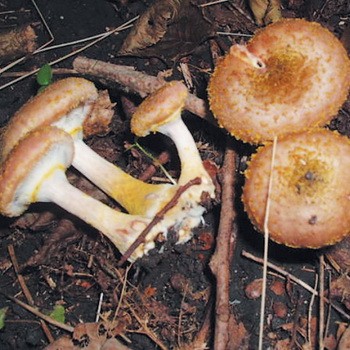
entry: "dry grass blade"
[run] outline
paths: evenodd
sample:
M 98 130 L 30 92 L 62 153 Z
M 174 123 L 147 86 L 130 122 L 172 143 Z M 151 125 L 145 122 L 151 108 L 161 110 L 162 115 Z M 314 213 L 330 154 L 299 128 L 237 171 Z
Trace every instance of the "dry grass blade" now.
M 273 140 L 273 144 L 270 170 L 268 188 L 266 203 L 264 223 L 264 250 L 263 273 L 262 295 L 261 298 L 260 321 L 259 340 L 259 349 L 262 350 L 263 348 L 263 333 L 264 329 L 265 309 L 266 296 L 267 274 L 268 250 L 269 237 L 269 233 L 268 224 L 271 201 L 271 194 L 273 186 L 273 177 L 275 161 L 276 152 L 277 144 L 277 137 L 275 136 Z

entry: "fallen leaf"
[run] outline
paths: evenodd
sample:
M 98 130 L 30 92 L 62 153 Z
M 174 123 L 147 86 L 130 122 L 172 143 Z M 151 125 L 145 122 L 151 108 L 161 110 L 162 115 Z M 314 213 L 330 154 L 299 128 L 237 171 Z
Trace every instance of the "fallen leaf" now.
M 65 308 L 61 305 L 55 305 L 53 311 L 48 315 L 52 318 L 57 321 L 61 323 L 65 323 Z
M 158 0 L 143 13 L 134 25 L 118 53 L 122 55 L 136 55 L 144 57 L 149 57 L 151 56 L 164 58 L 175 59 L 187 55 L 199 46 L 204 41 L 214 34 L 213 26 L 204 19 L 198 7 L 191 4 L 190 0 Z
M 263 279 L 255 279 L 255 280 L 248 284 L 245 289 L 245 293 L 248 299 L 256 299 L 260 297 L 262 292 Z
M 330 298 L 333 299 L 337 300 L 342 303 L 344 304 L 347 309 L 350 309 L 350 278 L 345 274 L 343 274 L 331 282 L 330 291 Z
M 341 337 L 338 346 L 337 350 L 346 350 L 350 349 L 350 327 L 348 327 Z
M 8 309 L 8 307 L 5 307 L 0 309 L 0 330 L 4 328 L 5 324 L 5 321 L 6 313 Z
M 280 0 L 249 0 L 249 4 L 255 18 L 256 23 L 259 25 L 268 24 L 276 21 L 282 18 L 281 9 L 281 5 Z
M 284 303 L 280 302 L 274 302 L 273 305 L 273 311 L 276 317 L 277 316 L 279 318 L 285 318 L 287 316 L 288 310 L 287 306 Z
M 285 283 L 281 281 L 275 281 L 271 284 L 270 289 L 275 295 L 281 296 L 285 294 Z

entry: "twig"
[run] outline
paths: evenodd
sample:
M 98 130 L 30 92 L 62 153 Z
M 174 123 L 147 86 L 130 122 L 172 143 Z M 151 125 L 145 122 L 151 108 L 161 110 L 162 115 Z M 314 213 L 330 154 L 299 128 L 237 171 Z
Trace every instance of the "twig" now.
M 5 294 L 6 298 L 7 298 L 14 302 L 28 311 L 32 313 L 41 319 L 55 326 L 71 333 L 73 333 L 74 329 L 74 327 L 72 327 L 63 323 L 61 323 L 50 317 L 42 313 L 37 309 L 36 308 L 29 305 L 14 297 Z
M 309 306 L 308 313 L 307 333 L 307 343 L 312 344 L 312 323 L 311 325 L 312 319 L 312 310 L 315 298 L 315 294 L 312 294 Z M 314 289 L 316 290 L 318 283 L 318 274 L 316 274 L 315 277 L 315 282 Z
M 271 201 L 271 196 L 273 181 L 273 176 L 275 161 L 277 142 L 277 137 L 275 136 L 273 140 L 273 147 L 272 152 L 270 169 L 268 187 L 264 220 L 264 252 L 263 275 L 263 279 L 261 300 L 260 317 L 259 342 L 259 350 L 263 350 L 263 337 L 265 317 L 266 292 L 267 278 L 267 266 L 268 258 L 269 236 L 269 230 L 268 226 Z
M 226 149 L 224 163 L 222 171 L 222 192 L 220 221 L 216 243 L 216 248 L 209 265 L 216 279 L 216 308 L 214 346 L 214 350 L 226 350 L 230 349 L 230 325 L 234 320 L 234 316 L 230 311 L 229 296 L 231 259 L 234 255 L 230 253 L 234 250 L 236 242 L 236 232 L 234 224 L 236 213 L 234 206 L 234 201 L 235 193 L 234 189 L 236 166 L 236 154 L 233 149 L 232 140 L 228 138 L 228 144 Z
M 15 253 L 13 245 L 12 244 L 8 246 L 8 250 L 10 258 L 12 262 L 14 269 L 15 272 L 20 285 L 26 299 L 30 305 L 34 305 L 34 301 L 30 292 L 25 282 L 23 277 L 19 272 L 19 267 Z
M 284 277 L 294 282 L 303 287 L 303 288 L 316 296 L 319 296 L 319 292 L 313 288 L 303 281 L 291 274 L 287 272 L 281 268 L 270 262 L 267 262 L 267 266 L 271 269 L 274 270 Z M 332 306 L 332 308 L 338 312 L 344 317 L 349 320 L 350 320 L 350 315 L 345 312 L 339 307 L 330 302 L 330 300 L 324 297 L 324 301 L 328 303 Z M 244 250 L 243 250 L 241 254 L 245 257 L 260 264 L 263 264 L 263 259 L 259 258 L 248 252 Z
M 63 61 L 72 56 L 74 56 L 90 47 L 103 40 L 114 33 L 124 30 L 129 27 L 130 23 L 136 19 L 134 18 L 130 20 L 119 27 L 116 28 L 110 31 L 105 33 L 106 34 L 100 37 L 99 37 L 93 41 L 79 49 L 76 50 L 64 56 L 58 58 L 48 63 L 51 66 L 62 61 Z M 9 82 L 1 86 L 0 85 L 0 90 L 2 90 L 36 73 L 41 69 L 37 68 L 20 77 Z
M 201 183 L 201 179 L 198 177 L 190 181 L 184 185 L 179 187 L 170 202 L 165 205 L 154 217 L 145 229 L 141 233 L 138 237 L 130 246 L 123 255 L 117 265 L 119 267 L 123 265 L 137 248 L 141 244 L 144 242 L 147 235 L 153 227 L 159 223 L 163 218 L 166 213 L 177 204 L 177 202 L 182 194 L 190 187 L 194 185 L 198 185 Z
M 138 179 L 142 181 L 146 181 L 152 178 L 156 171 L 158 165 L 163 165 L 169 162 L 170 158 L 170 155 L 168 151 L 164 151 L 157 157 L 158 158 L 153 160 L 153 164 L 151 164 L 142 172 L 138 178 Z
M 19 272 L 19 267 L 17 259 L 15 253 L 13 245 L 9 245 L 8 250 L 13 266 L 19 282 L 22 290 L 28 303 L 32 306 L 34 305 L 34 300 L 27 286 L 23 277 Z M 54 340 L 53 336 L 52 336 L 51 332 L 46 323 L 43 319 L 40 320 L 41 326 L 46 336 L 51 344 Z
M 103 299 L 104 295 L 102 291 L 100 294 L 99 301 L 97 308 L 95 320 L 96 323 L 99 322 L 100 314 L 102 306 Z
M 152 93 L 164 85 L 166 81 L 162 78 L 148 75 L 142 72 L 136 71 L 133 67 L 129 66 L 117 65 L 102 61 L 88 58 L 83 56 L 79 56 L 73 60 L 73 68 L 80 73 L 90 75 L 95 77 L 109 80 L 117 83 L 126 88 L 126 90 L 138 94 L 142 97 L 146 97 L 148 94 Z M 189 94 L 185 108 L 198 116 L 207 120 L 212 123 L 216 124 L 208 109 L 207 105 L 205 101 L 192 94 Z
M 319 303 L 319 350 L 324 350 L 324 325 L 325 317 L 324 319 L 325 314 L 324 295 L 324 256 L 322 253 L 319 258 L 319 275 L 320 279 L 319 288 L 319 298 L 320 296 Z

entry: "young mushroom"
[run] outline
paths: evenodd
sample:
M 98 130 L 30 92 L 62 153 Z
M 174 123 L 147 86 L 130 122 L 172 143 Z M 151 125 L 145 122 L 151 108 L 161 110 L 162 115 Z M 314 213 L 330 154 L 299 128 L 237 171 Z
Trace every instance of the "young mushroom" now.
M 12 118 L 2 138 L 2 158 L 4 159 L 17 142 L 29 132 L 46 125 L 54 125 L 68 132 L 74 139 L 75 151 L 72 165 L 103 191 L 118 202 L 131 214 L 138 214 L 153 217 L 172 196 L 175 190 L 171 184 L 162 184 L 156 185 L 143 182 L 131 176 L 115 165 L 110 163 L 87 146 L 83 140 L 83 133 L 84 123 L 88 118 L 93 107 L 98 101 L 98 92 L 93 83 L 83 78 L 65 78 L 54 83 L 26 103 Z
M 350 84 L 350 61 L 346 51 L 340 41 L 329 31 L 319 24 L 300 19 L 283 19 L 259 30 L 247 45 L 233 45 L 227 55 L 217 65 L 211 77 L 208 88 L 210 107 L 221 126 L 225 128 L 235 137 L 249 143 L 261 143 L 279 136 L 327 124 L 337 112 L 347 97 Z
M 182 120 L 181 115 L 188 93 L 188 91 L 184 84 L 179 81 L 173 81 L 165 85 L 144 100 L 138 107 L 131 120 L 131 126 L 132 132 L 138 136 L 143 137 L 148 135 L 152 132 L 159 132 L 171 138 L 175 145 L 181 162 L 181 172 L 178 182 L 179 186 L 184 185 L 195 178 L 199 178 L 201 183 L 188 189 L 180 198 L 180 203 L 167 214 L 168 218 L 179 215 L 179 208 L 182 208 L 182 215 L 192 218 L 191 227 L 198 226 L 201 220 L 205 209 L 200 203 L 202 202 L 204 193 L 208 198 L 214 198 L 215 194 L 214 185 L 210 176 L 204 167 L 196 145 L 192 136 L 188 129 Z M 190 239 L 189 232 L 182 231 L 180 235 L 179 241 L 182 242 Z
M 70 166 L 74 155 L 74 144 L 70 135 L 56 127 L 43 127 L 28 134 L 13 148 L 6 159 L 2 164 L 0 176 L 0 212 L 4 215 L 11 217 L 21 215 L 32 202 L 53 202 L 97 229 L 110 239 L 113 243 L 123 254 L 152 220 L 143 216 L 126 214 L 112 209 L 104 204 L 80 191 L 69 183 L 65 174 L 66 168 Z M 161 222 L 153 227 L 147 236 L 145 243 L 137 248 L 129 260 L 134 260 L 141 256 L 154 247 L 154 238 L 161 232 L 166 232 L 168 228 Z
M 266 210 L 272 155 L 272 144 L 260 148 L 250 161 L 246 175 L 246 180 L 243 190 L 243 202 L 250 219 L 259 230 L 263 232 L 265 215 L 268 215 L 268 225 L 270 238 L 277 242 L 291 247 L 302 248 L 317 248 L 337 243 L 350 232 L 350 142 L 348 138 L 326 129 L 319 128 L 312 131 L 289 135 L 278 140 L 273 169 L 273 182 L 270 196 L 270 205 L 268 214 Z

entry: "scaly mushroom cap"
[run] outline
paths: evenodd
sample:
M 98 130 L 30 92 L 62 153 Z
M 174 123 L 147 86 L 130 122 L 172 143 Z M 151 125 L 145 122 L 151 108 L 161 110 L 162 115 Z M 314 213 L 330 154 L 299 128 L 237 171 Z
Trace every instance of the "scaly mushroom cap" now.
M 57 81 L 49 86 L 42 92 L 31 99 L 18 110 L 11 120 L 3 136 L 2 143 L 2 159 L 5 159 L 7 155 L 17 142 L 25 136 L 29 132 L 39 127 L 52 124 L 77 107 L 82 104 L 92 104 L 97 99 L 98 95 L 97 89 L 92 82 L 82 78 L 71 77 Z
M 138 136 L 143 137 L 147 135 L 151 132 L 156 132 L 159 127 L 178 117 L 185 104 L 186 99 L 188 95 L 188 91 L 185 85 L 179 81 L 174 81 L 167 83 L 154 93 L 150 95 L 142 102 L 133 115 L 131 122 L 131 129 L 134 134 Z
M 350 230 L 350 143 L 349 139 L 334 132 L 324 129 L 318 129 L 312 131 L 289 135 L 278 141 L 275 160 L 273 167 L 273 181 L 270 196 L 270 209 L 268 219 L 268 226 L 271 239 L 279 243 L 292 247 L 315 248 L 334 244 L 346 236 Z M 243 200 L 245 208 L 251 220 L 259 230 L 263 231 L 272 157 L 272 144 L 259 148 L 257 153 L 253 156 L 246 172 L 246 181 L 243 191 Z
M 208 88 L 210 107 L 221 126 L 225 128 L 235 137 L 249 143 L 261 143 L 274 137 L 304 130 L 311 127 L 325 125 L 337 112 L 347 97 L 350 83 L 350 61 L 344 48 L 338 39 L 329 31 L 318 24 L 300 19 L 283 19 L 259 31 L 246 46 L 238 45 L 232 46 L 229 53 L 218 63 L 210 80 Z
M 36 202 L 40 184 L 51 175 L 57 169 L 65 170 L 71 164 L 74 152 L 74 146 L 73 141 L 69 134 L 57 128 L 50 127 L 46 127 L 36 131 L 34 131 L 26 135 L 11 151 L 1 167 L 0 180 L 0 211 L 3 215 L 10 216 L 17 216 L 23 213 L 31 203 Z M 41 201 L 45 201 L 45 198 L 40 198 Z

